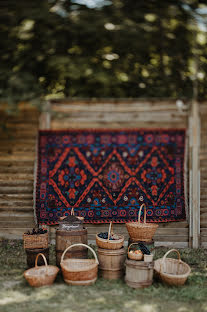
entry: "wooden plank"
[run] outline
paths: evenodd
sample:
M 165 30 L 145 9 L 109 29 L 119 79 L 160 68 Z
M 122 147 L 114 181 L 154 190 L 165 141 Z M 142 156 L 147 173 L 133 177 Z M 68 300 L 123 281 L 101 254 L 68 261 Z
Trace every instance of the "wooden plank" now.
M 200 124 L 198 108 L 198 103 L 195 101 L 193 101 L 192 106 L 192 116 L 190 120 L 189 126 L 190 130 L 190 151 L 191 155 L 190 182 L 190 229 L 189 233 L 190 237 L 190 242 L 192 239 L 192 248 L 199 248 L 200 234 L 200 169 L 199 160 L 200 138 Z
M 144 105 L 137 103 L 132 103 L 128 104 L 128 103 L 123 104 L 103 103 L 98 103 L 84 104 L 86 103 L 80 104 L 79 103 L 73 104 L 74 103 L 68 104 L 55 104 L 51 103 L 51 107 L 52 111 L 57 112 L 61 112 L 65 113 L 72 112 L 97 112 L 111 112 L 115 113 L 120 112 L 147 112 L 151 111 L 155 112 L 159 112 L 164 110 L 168 112 L 172 112 L 179 113 L 182 117 L 182 115 L 186 115 L 186 112 L 179 112 L 175 103 L 170 104 L 166 104 L 165 106 L 159 104 L 153 105 L 149 103 L 144 104 Z
M 33 186 L 23 187 L 24 186 L 19 187 L 21 186 L 16 187 L 15 185 L 15 187 L 9 186 L 10 187 L 4 186 L 6 187 L 0 186 L 0 194 L 18 194 L 16 193 L 24 194 L 28 194 L 28 193 L 32 194 L 33 190 Z
M 15 180 L 11 178 L 9 179 L 4 179 L 0 178 L 0 188 L 3 187 L 14 187 L 27 186 L 31 186 L 33 189 L 33 181 L 28 179 L 28 180 L 23 179 L 17 180 L 17 179 Z
M 185 119 L 176 114 L 162 113 L 156 114 L 154 113 L 138 114 L 133 113 L 131 114 L 124 113 L 120 114 L 118 113 L 114 114 L 106 113 L 102 113 L 100 114 L 87 114 L 83 115 L 77 114 L 72 114 L 68 116 L 64 116 L 64 122 L 68 122 L 69 123 L 73 121 L 75 119 L 76 122 L 84 122 L 87 120 L 91 122 L 105 122 L 109 123 L 114 122 L 128 122 L 132 123 L 133 121 L 136 125 L 137 122 L 147 122 L 156 121 L 159 123 L 162 119 L 166 122 L 171 122 L 172 124 L 185 122 Z
M 51 115 L 51 109 L 50 107 L 51 105 L 49 101 L 46 101 L 44 105 L 43 110 L 40 115 L 39 120 L 39 129 L 42 130 L 50 129 Z
M 69 124 L 68 121 L 55 119 L 51 121 L 51 129 L 55 130 L 60 129 L 66 129 L 70 128 L 74 129 L 95 128 L 100 128 L 98 129 L 105 128 L 115 129 L 118 128 L 146 128 L 144 129 L 151 128 L 159 128 L 163 129 L 168 128 L 184 128 L 186 124 L 187 123 L 183 121 L 178 124 L 179 123 L 165 122 L 167 121 L 157 122 L 151 121 L 147 123 L 142 120 L 138 122 L 126 122 L 126 120 L 123 122 L 118 121 L 114 122 L 109 122 L 103 121 L 101 122 L 85 120 L 80 123 L 75 120 L 71 120 Z

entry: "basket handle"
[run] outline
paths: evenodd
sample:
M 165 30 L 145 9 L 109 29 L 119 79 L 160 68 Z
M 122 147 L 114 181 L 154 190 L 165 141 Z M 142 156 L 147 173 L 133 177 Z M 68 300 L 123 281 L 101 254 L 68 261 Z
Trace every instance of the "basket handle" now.
M 140 223 L 141 213 L 143 206 L 144 208 L 144 223 L 146 223 L 146 205 L 143 203 L 140 207 L 138 218 L 138 223 Z
M 180 263 L 182 262 L 179 251 L 176 249 L 172 249 L 168 251 L 167 251 L 163 257 L 162 260 L 160 269 L 161 271 L 165 271 L 165 265 L 166 257 L 172 252 L 176 252 L 178 257 L 178 259 Z
M 74 244 L 67 247 L 63 253 L 61 257 L 61 261 L 59 262 L 62 262 L 67 251 L 72 248 L 76 246 L 83 246 L 89 249 L 93 254 L 95 258 L 96 263 L 99 264 L 99 262 L 96 254 L 94 250 L 89 246 L 85 244 L 79 243 L 78 244 Z
M 134 245 L 138 245 L 138 243 L 131 243 L 128 248 L 128 253 L 129 251 L 131 246 Z
M 113 224 L 111 220 L 109 227 L 108 234 L 108 241 L 109 243 L 109 239 L 111 235 L 113 232 Z
M 43 258 L 46 268 L 48 264 L 47 263 L 46 256 L 45 258 L 44 254 L 40 253 L 38 253 L 37 257 L 36 255 L 35 264 L 36 269 L 38 266 L 38 264 L 37 264 L 39 256 L 43 256 L 41 257 Z

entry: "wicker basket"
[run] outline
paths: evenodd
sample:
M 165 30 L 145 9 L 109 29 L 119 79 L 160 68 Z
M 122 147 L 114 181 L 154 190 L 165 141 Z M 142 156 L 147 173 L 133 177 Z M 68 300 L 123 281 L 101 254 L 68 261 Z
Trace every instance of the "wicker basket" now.
M 164 256 L 164 257 L 159 259 L 155 261 L 154 268 L 155 272 L 160 279 L 166 284 L 175 286 L 184 285 L 191 271 L 191 270 L 190 266 L 181 260 L 179 251 L 175 249 L 170 249 Z M 166 258 L 169 253 L 171 253 L 172 252 L 176 252 L 178 256 L 178 260 L 176 259 L 170 258 Z
M 137 241 L 151 242 L 154 235 L 158 226 L 157 224 L 151 223 L 146 223 L 146 205 L 144 204 L 142 204 L 140 208 L 138 218 L 138 222 L 130 222 L 126 223 L 126 225 L 129 235 L 132 240 Z M 142 224 L 140 220 L 141 216 L 141 212 L 143 207 L 144 207 L 144 221 Z
M 98 247 L 105 249 L 109 249 L 113 250 L 122 248 L 122 247 L 124 243 L 124 236 L 118 234 L 119 239 L 113 240 L 109 240 L 110 236 L 114 234 L 113 231 L 113 225 L 111 221 L 110 223 L 108 233 L 108 239 L 104 239 L 99 237 L 97 233 L 96 236 L 96 243 Z
M 60 266 L 61 266 L 63 277 L 65 282 L 71 285 L 90 285 L 92 284 L 96 281 L 97 277 L 98 269 L 98 265 L 99 263 L 96 254 L 92 248 L 87 245 L 79 243 L 80 244 L 75 244 L 70 246 L 66 248 L 62 255 L 61 260 Z M 96 259 L 73 259 L 69 258 L 64 260 L 64 257 L 67 251 L 72 248 L 78 246 L 83 246 L 91 250 L 95 258 Z
M 48 231 L 47 233 L 41 234 L 30 235 L 28 234 L 23 234 L 24 248 L 27 249 L 31 249 L 48 248 Z
M 35 267 L 32 268 L 27 270 L 24 272 L 24 276 L 27 281 L 30 285 L 30 286 L 37 287 L 54 284 L 53 283 L 59 270 L 60 269 L 55 266 L 49 265 L 47 265 L 47 261 L 44 255 L 40 253 L 39 253 L 36 258 L 35 263 Z M 45 264 L 44 266 L 39 266 L 37 265 L 38 257 L 41 256 L 42 256 L 44 260 Z
M 139 261 L 143 259 L 143 254 L 130 253 L 130 249 L 132 245 L 138 245 L 138 243 L 132 243 L 128 248 L 128 258 L 132 260 L 136 260 Z

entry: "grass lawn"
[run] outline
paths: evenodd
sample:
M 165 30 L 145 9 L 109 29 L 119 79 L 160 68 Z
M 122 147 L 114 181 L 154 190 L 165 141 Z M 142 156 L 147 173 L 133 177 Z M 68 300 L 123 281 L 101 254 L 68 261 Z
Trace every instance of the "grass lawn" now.
M 105 312 L 120 312 L 124 311 L 131 312 L 154 312 L 163 311 L 167 312 L 176 311 L 180 312 L 203 311 L 207 311 L 207 250 L 200 249 L 196 250 L 185 249 L 181 250 L 181 258 L 191 266 L 192 272 L 185 286 L 183 287 L 171 287 L 165 286 L 155 281 L 152 286 L 144 289 L 133 289 L 128 287 L 123 280 L 109 281 L 99 278 L 93 286 L 69 286 L 65 284 L 60 273 L 53 285 L 49 287 L 31 288 L 24 279 L 23 273 L 26 268 L 26 258 L 21 241 L 6 241 L 2 240 L 0 244 L 0 312 L 13 312 L 17 311 L 26 312 L 45 312 L 49 311 L 62 312 L 94 312 L 98 311 Z M 55 256 L 54 245 L 50 250 L 50 264 L 55 264 Z M 161 257 L 167 249 L 164 248 L 156 248 L 156 258 Z

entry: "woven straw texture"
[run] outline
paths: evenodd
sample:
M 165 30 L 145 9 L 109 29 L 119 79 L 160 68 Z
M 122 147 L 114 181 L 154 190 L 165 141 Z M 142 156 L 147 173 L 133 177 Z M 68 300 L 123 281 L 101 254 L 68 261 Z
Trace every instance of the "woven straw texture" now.
M 138 245 L 138 243 L 132 243 L 128 248 L 128 257 L 129 259 L 139 261 L 143 259 L 143 255 L 141 252 L 140 254 L 130 253 L 130 249 L 132 245 Z
M 65 249 L 64 253 L 62 254 L 60 266 L 61 266 L 63 277 L 65 282 L 72 285 L 89 285 L 93 284 L 96 280 L 97 279 L 98 267 L 99 262 L 98 261 L 96 254 L 92 248 L 87 245 L 83 244 L 79 243 L 81 244 L 76 244 L 72 245 Z M 96 259 L 65 259 L 64 261 L 64 257 L 67 251 L 72 248 L 77 246 L 82 246 L 86 247 L 90 250 L 91 250 L 95 258 Z
M 158 225 L 153 223 L 146 223 L 146 205 L 144 204 L 142 204 L 140 208 L 138 218 L 138 222 L 130 222 L 126 223 L 126 225 L 130 238 L 135 241 L 141 241 L 148 242 L 152 241 L 152 239 L 158 227 Z M 144 207 L 144 221 L 142 224 L 140 220 L 141 216 L 141 212 L 143 207 Z
M 154 268 L 155 272 L 160 279 L 165 283 L 169 285 L 176 286 L 184 285 L 191 271 L 191 270 L 190 266 L 181 260 L 179 251 L 175 249 L 172 249 L 167 252 L 164 256 L 164 257 L 157 260 L 155 262 Z M 165 258 L 172 252 L 176 252 L 178 256 L 178 259 L 169 258 Z
M 96 236 L 96 242 L 97 246 L 101 248 L 106 249 L 114 250 L 122 248 L 122 247 L 124 243 L 124 236 L 119 234 L 115 234 L 120 238 L 115 240 L 109 240 L 110 236 L 114 234 L 113 231 L 113 225 L 111 221 L 110 223 L 108 233 L 108 239 L 104 239 L 99 237 L 97 233 Z
M 35 263 L 35 267 L 27 270 L 24 272 L 24 276 L 27 281 L 30 285 L 30 286 L 37 287 L 54 284 L 53 283 L 59 270 L 60 269 L 55 266 L 49 265 L 47 265 L 47 261 L 44 255 L 40 253 L 39 253 L 36 258 Z M 45 265 L 43 266 L 38 266 L 37 263 L 39 256 L 40 256 L 44 259 Z
M 25 249 L 48 248 L 48 232 L 44 234 L 39 234 L 33 235 L 23 234 L 24 247 Z

